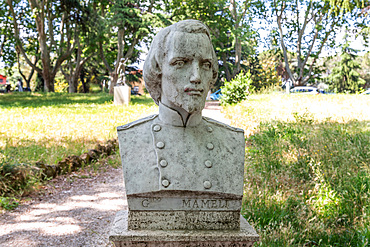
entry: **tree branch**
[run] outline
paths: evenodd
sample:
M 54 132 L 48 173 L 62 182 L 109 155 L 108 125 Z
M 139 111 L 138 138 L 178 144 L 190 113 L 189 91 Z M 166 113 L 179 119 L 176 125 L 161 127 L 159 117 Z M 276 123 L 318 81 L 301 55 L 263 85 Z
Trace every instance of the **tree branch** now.
M 274 0 L 276 16 L 277 16 L 277 22 L 280 35 L 281 42 L 281 45 L 283 52 L 285 62 L 285 66 L 289 76 L 293 83 L 295 84 L 296 81 L 290 69 L 289 64 L 287 53 L 287 49 L 285 45 L 284 38 L 281 21 L 283 12 L 286 7 L 286 3 L 285 2 L 283 3 L 280 12 L 280 16 L 278 13 L 277 7 L 276 0 Z
M 320 45 L 319 49 L 318 54 L 320 54 L 324 46 L 324 45 L 328 39 L 329 35 L 334 31 L 334 27 L 339 21 L 339 19 L 338 18 L 335 22 L 334 20 L 330 27 L 329 31 L 325 33 L 325 36 Z M 303 82 L 307 82 L 311 77 L 311 72 L 312 74 L 314 64 L 316 63 L 318 55 L 313 60 L 311 64 L 310 65 L 309 72 L 307 76 L 303 79 Z
M 28 65 L 32 67 L 34 69 L 39 73 L 42 74 L 42 70 L 32 63 L 27 56 L 27 55 L 23 47 L 23 44 L 19 36 L 19 29 L 16 16 L 15 13 L 12 2 L 11 0 L 7 0 L 7 3 L 9 7 L 9 9 L 13 18 L 14 32 L 15 37 L 16 41 L 16 45 L 19 49 Z
M 103 62 L 109 73 L 112 73 L 113 71 L 113 70 L 110 66 L 107 60 L 106 59 L 105 54 L 104 56 L 103 46 L 101 41 L 99 41 L 99 49 L 101 58 L 103 61 Z

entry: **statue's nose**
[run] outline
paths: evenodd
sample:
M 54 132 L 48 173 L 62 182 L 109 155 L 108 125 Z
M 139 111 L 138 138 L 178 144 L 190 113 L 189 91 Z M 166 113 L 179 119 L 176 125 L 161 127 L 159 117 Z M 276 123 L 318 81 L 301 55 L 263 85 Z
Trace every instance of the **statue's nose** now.
M 200 69 L 199 64 L 195 62 L 192 67 L 192 73 L 190 78 L 190 82 L 195 84 L 199 84 L 201 82 L 200 75 Z

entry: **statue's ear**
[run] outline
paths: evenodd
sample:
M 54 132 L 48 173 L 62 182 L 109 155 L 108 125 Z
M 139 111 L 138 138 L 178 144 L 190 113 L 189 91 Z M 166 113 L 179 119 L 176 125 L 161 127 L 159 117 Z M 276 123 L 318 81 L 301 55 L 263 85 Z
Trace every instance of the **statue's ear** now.
M 152 65 L 153 73 L 157 75 L 158 77 L 159 80 L 161 77 L 162 72 L 161 71 L 161 66 L 162 68 L 161 64 L 158 63 L 158 60 L 156 56 L 152 56 L 154 57 L 151 60 L 152 64 L 153 63 Z
M 150 52 L 147 57 L 144 64 L 144 77 L 145 85 L 148 91 L 155 102 L 158 106 L 160 100 L 161 94 L 161 79 L 162 75 L 161 71 L 161 67 L 156 57 L 153 52 Z
M 144 64 L 144 79 L 150 81 L 156 80 L 160 79 L 161 75 L 161 66 L 158 62 L 155 52 L 150 52 L 147 57 Z

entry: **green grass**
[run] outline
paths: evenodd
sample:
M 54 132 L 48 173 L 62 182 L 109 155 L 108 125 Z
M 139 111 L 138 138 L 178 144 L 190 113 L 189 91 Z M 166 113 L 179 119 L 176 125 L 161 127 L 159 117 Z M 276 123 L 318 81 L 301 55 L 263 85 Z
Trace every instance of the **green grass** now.
M 242 214 L 257 230 L 261 237 L 258 246 L 370 246 L 370 114 L 369 110 L 370 98 L 359 95 L 347 95 L 291 96 L 276 94 L 278 95 L 252 95 L 250 99 L 236 106 L 226 108 L 225 113 L 240 127 L 244 128 L 247 134 L 246 164 L 245 171 L 245 194 Z
M 106 94 L 74 94 L 52 93 L 43 94 L 35 93 L 14 93 L 0 95 L 0 111 L 1 115 L 0 130 L 0 166 L 26 165 L 33 166 L 36 162 L 41 160 L 47 164 L 54 164 L 69 155 L 79 155 L 94 147 L 96 143 L 105 141 L 112 138 L 116 138 L 116 127 L 153 113 L 157 112 L 157 107 L 149 96 L 133 96 L 128 107 L 112 105 L 113 96 Z
M 242 213 L 260 234 L 261 240 L 257 246 L 370 246 L 370 110 L 370 97 L 359 95 L 262 95 L 250 95 L 248 100 L 235 106 L 225 107 L 224 112 L 234 125 L 244 129 L 247 137 L 245 180 L 245 194 Z M 15 93 L 0 96 L 0 110 L 2 118 L 0 125 L 0 165 L 4 168 L 14 165 L 32 166 L 37 161 L 42 160 L 48 164 L 54 164 L 68 155 L 75 154 L 79 155 L 100 142 L 116 137 L 116 127 L 156 112 L 157 108 L 149 97 L 132 97 L 132 104 L 128 107 L 116 106 L 112 104 L 112 96 L 105 94 L 46 94 Z M 0 195 L 0 207 L 11 209 L 18 205 L 18 199 L 12 195 Z M 107 162 L 116 165 L 120 162 L 117 155 Z M 36 184 L 40 182 L 30 180 L 28 184 Z

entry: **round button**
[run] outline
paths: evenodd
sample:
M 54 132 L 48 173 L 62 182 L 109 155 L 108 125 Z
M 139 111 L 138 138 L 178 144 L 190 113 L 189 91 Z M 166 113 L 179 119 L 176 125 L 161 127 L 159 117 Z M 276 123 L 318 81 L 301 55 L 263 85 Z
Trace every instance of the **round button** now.
M 212 150 L 213 150 L 214 146 L 212 143 L 208 143 L 207 145 L 207 149 Z
M 153 128 L 154 131 L 157 132 L 161 130 L 161 126 L 159 125 L 155 125 Z
M 212 166 L 212 162 L 208 160 L 205 161 L 205 165 L 207 168 L 211 168 Z
M 208 125 L 207 130 L 208 132 L 212 132 L 213 130 L 213 128 L 209 126 Z
M 205 181 L 204 183 L 204 187 L 205 189 L 209 189 L 213 186 L 212 185 L 210 181 Z
M 156 144 L 157 148 L 161 149 L 164 148 L 165 144 L 163 142 L 159 142 Z
M 168 164 L 166 160 L 161 160 L 160 163 L 161 168 L 162 167 L 166 167 Z
M 162 184 L 164 187 L 168 187 L 170 183 L 169 182 L 168 180 L 164 179 L 163 181 L 162 179 Z

